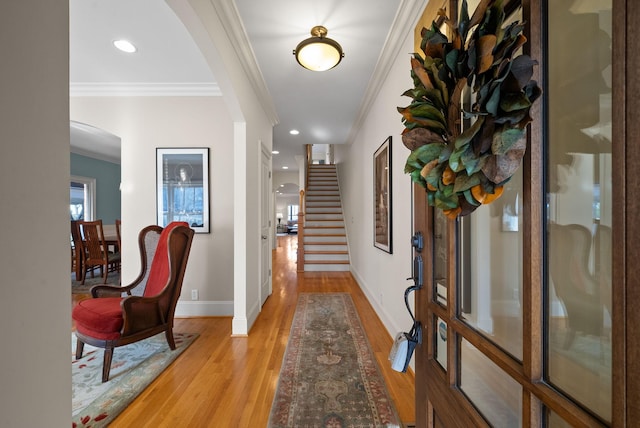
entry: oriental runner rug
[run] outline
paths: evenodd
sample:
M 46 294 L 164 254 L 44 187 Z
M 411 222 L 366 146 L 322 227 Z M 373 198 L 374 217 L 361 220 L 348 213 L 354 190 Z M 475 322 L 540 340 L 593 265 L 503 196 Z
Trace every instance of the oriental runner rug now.
M 289 427 L 397 427 L 402 426 L 373 354 L 351 297 L 348 293 L 303 293 L 299 297 L 273 403 L 268 426 L 272 428 Z
M 76 335 L 72 335 L 72 428 L 89 427 L 95 428 L 107 426 L 120 413 L 197 338 L 198 334 L 174 333 L 176 349 L 172 351 L 167 344 L 164 332 L 150 338 L 117 348 L 114 351 L 109 381 L 101 383 L 103 356 L 103 349 L 85 345 L 83 358 L 75 360 Z

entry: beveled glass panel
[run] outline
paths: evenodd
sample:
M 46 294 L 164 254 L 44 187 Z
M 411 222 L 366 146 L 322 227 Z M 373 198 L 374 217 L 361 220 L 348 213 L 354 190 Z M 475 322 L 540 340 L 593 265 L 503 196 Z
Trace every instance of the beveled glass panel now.
M 522 360 L 522 281 L 523 236 L 522 219 L 522 169 L 520 169 L 505 186 L 503 195 L 491 204 L 481 206 L 468 216 L 460 219 L 458 244 L 459 264 L 460 310 L 462 319 L 518 359 Z
M 459 262 L 457 279 L 460 317 L 467 323 L 516 358 L 522 360 L 523 351 L 522 342 L 522 260 L 523 256 L 522 177 L 521 167 L 504 186 L 503 195 L 491 204 L 481 206 L 468 216 L 460 218 L 458 225 L 457 253 Z M 465 111 L 471 111 L 473 100 L 471 94 L 471 89 L 466 87 L 462 95 L 462 104 Z M 518 8 L 503 22 L 505 27 L 515 22 L 522 22 L 522 9 Z M 461 120 L 463 129 L 470 127 L 474 119 L 462 115 Z M 480 1 L 475 0 L 468 3 L 470 14 L 474 11 Z
M 550 383 L 607 421 L 611 421 L 611 391 L 612 377 L 611 354 L 611 277 L 612 173 L 611 150 L 611 66 L 612 0 L 556 2 L 548 17 L 549 121 L 547 196 L 547 243 L 546 262 L 548 268 L 546 314 L 548 321 L 546 374 Z M 581 45 L 590 49 L 578 49 Z
M 558 414 L 547 408 L 546 407 L 547 428 L 572 428 L 572 426 L 561 418 Z
M 434 253 L 433 284 L 434 299 L 443 306 L 447 306 L 448 257 L 447 217 L 438 209 L 434 209 L 433 228 Z
M 440 318 L 436 316 L 436 321 L 434 326 L 435 348 L 435 354 L 436 360 L 446 371 L 447 367 L 447 324 Z
M 467 341 L 463 339 L 461 343 L 461 371 L 460 388 L 472 403 L 489 422 L 493 427 L 506 427 L 513 428 L 522 426 L 522 386 L 497 366 L 481 352 Z

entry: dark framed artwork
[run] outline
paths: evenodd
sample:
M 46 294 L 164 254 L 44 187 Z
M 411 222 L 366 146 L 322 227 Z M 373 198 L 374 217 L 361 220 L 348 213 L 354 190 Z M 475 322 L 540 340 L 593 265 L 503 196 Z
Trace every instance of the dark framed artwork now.
M 173 221 L 186 221 L 196 233 L 210 233 L 209 200 L 209 148 L 156 148 L 156 166 L 157 224 L 163 227 Z
M 374 152 L 374 246 L 389 253 L 392 253 L 392 215 L 391 204 L 392 200 L 391 187 L 391 148 L 392 138 L 390 135 L 381 146 Z

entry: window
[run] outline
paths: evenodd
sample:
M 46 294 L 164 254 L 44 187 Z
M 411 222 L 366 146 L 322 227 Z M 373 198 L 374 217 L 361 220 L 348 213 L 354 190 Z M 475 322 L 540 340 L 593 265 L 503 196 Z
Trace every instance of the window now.
M 70 210 L 70 220 L 94 220 L 95 195 L 96 183 L 95 178 L 72 176 L 70 180 L 70 200 L 69 204 Z
M 289 222 L 297 222 L 298 220 L 299 205 L 289 205 L 288 208 L 288 217 L 287 217 Z

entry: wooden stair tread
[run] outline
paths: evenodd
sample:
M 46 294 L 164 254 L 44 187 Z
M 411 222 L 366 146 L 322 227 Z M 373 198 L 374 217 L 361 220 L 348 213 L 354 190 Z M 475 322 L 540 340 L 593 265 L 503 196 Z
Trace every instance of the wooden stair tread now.
M 307 264 L 321 264 L 325 265 L 330 264 L 350 264 L 350 261 L 346 260 L 305 260 L 304 263 Z
M 304 237 L 346 237 L 346 235 L 344 234 L 320 234 L 304 233 Z
M 318 245 L 337 246 L 346 246 L 348 242 L 342 241 L 333 241 L 331 242 L 327 241 L 307 242 L 305 240 L 305 246 L 314 245 Z
M 343 255 L 348 254 L 348 251 L 338 250 L 334 251 L 326 250 L 305 250 L 304 253 L 307 254 L 321 254 L 325 255 L 332 254 L 339 254 Z

